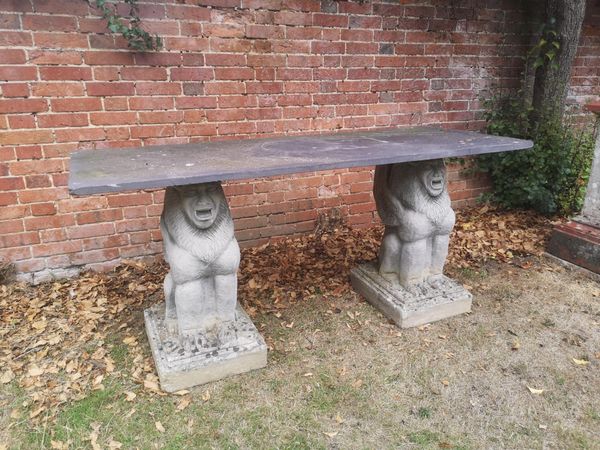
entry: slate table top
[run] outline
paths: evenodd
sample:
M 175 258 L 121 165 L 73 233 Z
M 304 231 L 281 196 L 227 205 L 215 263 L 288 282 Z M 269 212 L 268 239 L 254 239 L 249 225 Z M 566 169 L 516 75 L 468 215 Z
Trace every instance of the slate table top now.
M 448 130 L 426 127 L 389 129 L 383 131 L 343 133 L 246 140 L 209 141 L 190 144 L 154 146 L 131 148 L 86 150 L 71 153 L 69 188 L 72 194 L 83 195 L 165 187 L 215 181 L 238 180 L 331 169 L 356 167 L 466 156 L 531 148 L 533 143 L 527 140 L 488 135 L 476 132 Z

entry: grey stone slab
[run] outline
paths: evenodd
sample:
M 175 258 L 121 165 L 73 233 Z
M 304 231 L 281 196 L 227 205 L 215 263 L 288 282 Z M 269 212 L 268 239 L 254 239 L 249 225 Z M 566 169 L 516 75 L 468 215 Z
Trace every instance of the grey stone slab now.
M 374 263 L 366 263 L 350 271 L 353 288 L 367 299 L 366 300 L 378 309 L 401 328 L 409 328 L 436 321 L 471 311 L 472 296 L 464 287 L 444 275 L 437 288 L 432 287 L 427 283 L 423 283 L 408 290 L 393 284 L 387 279 L 380 275 Z
M 82 195 L 164 187 L 218 181 L 244 179 L 321 170 L 468 156 L 486 153 L 520 150 L 532 147 L 532 141 L 487 135 L 481 133 L 422 127 L 370 132 L 339 133 L 328 135 L 288 137 L 266 139 L 205 142 L 180 145 L 155 146 L 136 148 L 85 150 L 71 154 L 69 188 L 72 194 Z
M 169 333 L 165 324 L 165 310 L 163 304 L 146 309 L 144 313 L 147 334 L 159 377 L 162 391 L 173 392 L 217 380 L 233 375 L 265 367 L 267 363 L 267 348 L 265 342 L 250 319 L 238 304 L 234 320 L 220 324 L 218 334 L 200 333 L 192 340 L 188 338 L 182 346 L 181 340 Z

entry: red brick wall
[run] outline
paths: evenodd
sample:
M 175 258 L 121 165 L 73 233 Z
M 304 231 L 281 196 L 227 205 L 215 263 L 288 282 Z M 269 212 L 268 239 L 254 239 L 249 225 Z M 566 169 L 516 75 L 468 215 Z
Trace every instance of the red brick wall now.
M 592 101 L 598 100 L 600 93 L 600 0 L 587 0 L 586 11 L 586 16 L 579 45 L 577 54 L 572 71 L 572 75 L 568 101 L 573 105 L 573 112 L 581 114 L 581 106 Z M 588 113 L 585 116 L 586 121 L 592 120 L 592 115 Z
M 328 0 L 171 0 L 139 1 L 145 29 L 164 37 L 164 49 L 156 53 L 129 52 L 123 39 L 106 33 L 105 24 L 85 0 L 0 0 L 0 258 L 15 263 L 20 274 L 67 274 L 81 265 L 99 269 L 125 258 L 161 253 L 160 234 L 157 229 L 163 193 L 159 191 L 73 198 L 67 191 L 69 153 L 76 149 L 148 145 L 380 127 L 437 124 L 457 128 L 479 129 L 482 125 L 480 97 L 490 85 L 516 86 L 528 40 L 527 13 L 518 9 L 525 3 L 519 0 L 355 2 Z M 339 206 L 352 224 L 367 225 L 375 221 L 369 169 L 307 174 L 235 183 L 226 187 L 241 242 L 255 243 L 270 237 L 311 231 L 317 213 Z M 574 100 L 583 101 L 600 96 L 598 14 L 588 17 L 571 89 Z M 463 177 L 455 169 L 451 173 L 451 187 L 457 207 L 472 200 L 487 186 L 484 179 Z M 589 4 L 598 11 L 596 0 Z

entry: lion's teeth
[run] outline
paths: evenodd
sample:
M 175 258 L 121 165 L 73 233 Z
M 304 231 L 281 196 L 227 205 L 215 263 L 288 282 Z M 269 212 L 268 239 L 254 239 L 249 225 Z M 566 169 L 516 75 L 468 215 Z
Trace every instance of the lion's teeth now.
M 206 219 L 211 217 L 212 210 L 210 209 L 206 209 L 204 210 L 195 210 L 195 214 L 197 218 L 202 219 Z

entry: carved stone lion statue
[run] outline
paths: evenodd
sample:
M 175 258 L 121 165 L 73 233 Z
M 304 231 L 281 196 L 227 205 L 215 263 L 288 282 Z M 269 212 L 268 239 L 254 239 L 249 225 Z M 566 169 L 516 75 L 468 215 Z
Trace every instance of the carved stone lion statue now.
M 433 287 L 439 287 L 445 262 L 448 252 L 449 236 L 455 222 L 455 217 L 446 186 L 446 170 L 443 160 L 418 162 L 376 166 L 374 185 L 374 194 L 378 212 L 385 226 L 385 230 L 379 254 L 379 271 L 381 275 L 407 288 L 426 281 Z
M 240 260 L 239 246 L 234 236 L 233 223 L 224 193 L 219 182 L 183 186 L 169 187 L 165 191 L 164 208 L 161 218 L 160 227 L 163 236 L 165 258 L 170 266 L 170 272 L 166 275 L 164 286 L 166 305 L 165 321 L 169 333 L 183 338 L 192 337 L 198 333 L 213 330 L 220 324 L 234 319 L 237 301 L 237 271 Z

